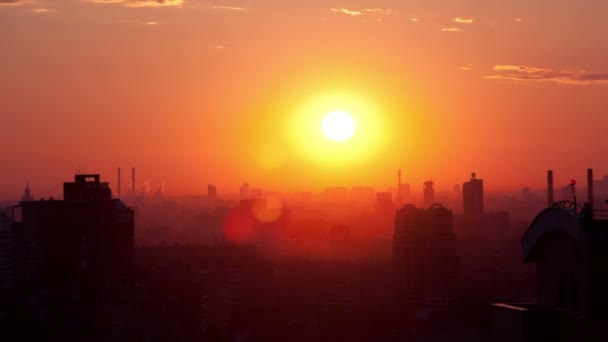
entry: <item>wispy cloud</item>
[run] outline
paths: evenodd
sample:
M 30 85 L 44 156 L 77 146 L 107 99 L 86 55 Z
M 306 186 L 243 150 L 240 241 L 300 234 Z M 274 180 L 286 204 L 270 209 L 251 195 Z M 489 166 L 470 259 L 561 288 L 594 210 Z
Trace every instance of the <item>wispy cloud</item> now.
M 31 0 L 0 0 L 0 6 L 19 6 L 27 3 L 31 3 L 33 1 Z
M 544 68 L 540 68 L 520 65 L 497 65 L 492 69 L 498 74 L 485 76 L 485 78 L 492 79 L 505 80 L 521 82 L 548 82 L 562 84 L 579 85 L 583 85 L 599 83 L 608 83 L 608 74 L 592 73 L 582 70 L 571 69 L 567 70 L 557 70 Z
M 39 14 L 50 14 L 55 13 L 55 10 L 53 10 L 46 8 L 34 8 L 30 10 L 32 11 L 31 12 Z
M 521 18 L 514 18 L 513 21 L 518 22 L 523 22 L 523 19 Z
M 472 64 L 469 64 L 465 65 L 459 68 L 460 70 L 464 71 L 468 71 L 472 70 Z
M 454 27 L 443 27 L 442 26 L 441 31 L 446 32 L 459 32 L 464 31 L 460 28 Z
M 457 17 L 453 19 L 454 22 L 464 24 L 472 24 L 474 20 L 472 17 Z
M 213 5 L 215 6 L 210 6 L 209 8 L 217 10 L 236 11 L 252 11 L 252 9 L 244 7 L 234 6 L 229 6 Z
M 372 8 L 359 9 L 337 8 L 332 8 L 328 9 L 332 12 L 337 13 L 353 16 L 372 15 L 376 16 L 387 15 L 393 15 L 398 14 L 398 11 L 392 9 Z
M 80 0 L 81 2 L 85 2 L 101 4 L 120 4 L 124 6 L 133 8 L 142 7 L 180 7 L 184 4 L 184 0 Z
M 145 22 L 145 25 L 152 26 L 156 26 L 160 24 L 159 22 L 153 21 L 152 21 Z

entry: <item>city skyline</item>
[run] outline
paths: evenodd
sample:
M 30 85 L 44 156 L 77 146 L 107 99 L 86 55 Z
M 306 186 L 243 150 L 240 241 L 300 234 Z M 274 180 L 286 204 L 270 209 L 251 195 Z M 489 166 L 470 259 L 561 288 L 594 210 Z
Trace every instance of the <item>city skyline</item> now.
M 154 1 L 0 0 L 0 38 L 4 42 L 0 62 L 0 99 L 5 127 L 0 142 L 4 162 L 0 172 L 0 199 L 20 197 L 27 179 L 35 193 L 44 192 L 49 184 L 60 184 L 78 169 L 111 176 L 117 166 L 139 168 L 142 181 L 167 185 L 167 192 L 174 195 L 203 193 L 210 182 L 221 192 L 246 181 L 268 189 L 294 191 L 335 186 L 373 185 L 379 189 L 395 186 L 395 170 L 402 168 L 404 181 L 420 192 L 422 183 L 432 177 L 441 191 L 463 183 L 472 171 L 484 178 L 488 190 L 543 188 L 546 169 L 556 170 L 556 187 L 572 178 L 584 180 L 584 168 L 593 167 L 601 176 L 608 166 L 601 153 L 608 146 L 601 136 L 608 120 L 605 114 L 608 48 L 602 34 L 603 16 L 608 5 L 601 3 L 571 4 L 565 1 L 463 1 L 365 2 L 197 1 Z M 360 124 L 352 142 L 330 145 L 321 137 L 320 117 L 333 110 L 349 110 Z M 299 117 L 315 118 L 299 127 Z

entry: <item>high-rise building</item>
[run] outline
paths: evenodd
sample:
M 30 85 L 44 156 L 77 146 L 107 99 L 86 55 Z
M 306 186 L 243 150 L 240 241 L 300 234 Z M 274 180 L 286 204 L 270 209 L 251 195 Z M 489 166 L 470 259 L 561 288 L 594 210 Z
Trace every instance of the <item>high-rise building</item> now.
M 475 173 L 472 173 L 470 182 L 463 182 L 463 210 L 465 216 L 479 216 L 483 215 L 484 209 L 483 182 L 483 180 L 477 178 Z
M 423 199 L 423 204 L 425 208 L 429 208 L 431 206 L 435 203 L 434 192 L 434 182 L 431 180 L 424 182 Z
M 337 225 L 330 228 L 330 245 L 332 257 L 335 259 L 343 259 L 348 257 L 350 244 L 350 227 L 343 225 Z
M 12 241 L 11 218 L 5 213 L 0 210 L 0 331 L 8 331 L 11 324 L 10 320 L 11 314 L 10 309 L 13 304 L 14 276 L 12 252 Z
M 375 206 L 376 214 L 386 216 L 394 217 L 395 208 L 391 192 L 377 192 L 376 195 L 376 201 Z
M 31 191 L 29 187 L 29 181 L 26 182 L 26 187 L 24 191 L 24 195 L 22 197 L 21 201 L 33 201 L 34 199 L 31 193 Z
M 597 216 L 602 212 L 594 212 L 588 204 L 581 212 L 571 203 L 560 203 L 541 211 L 533 221 L 521 239 L 521 249 L 524 262 L 535 264 L 536 273 L 537 304 L 495 304 L 492 309 L 493 327 L 492 341 L 504 342 L 535 341 L 608 341 L 608 270 L 606 266 L 608 259 L 608 220 Z
M 120 339 L 128 336 L 132 326 L 132 282 L 134 238 L 134 212 L 118 199 L 113 199 L 108 183 L 100 182 L 100 175 L 76 175 L 75 182 L 64 183 L 64 200 L 46 200 L 22 202 L 13 208 L 12 239 L 13 255 L 15 311 L 11 313 L 14 320 L 14 335 L 22 339 L 59 339 L 64 341 L 100 338 L 105 339 L 111 338 Z
M 397 212 L 393 241 L 393 273 L 395 296 L 398 305 L 402 305 L 412 313 L 419 310 L 440 308 L 446 305 L 455 295 L 459 274 L 459 266 L 456 239 L 453 229 L 453 212 L 442 206 L 437 204 L 427 209 L 419 209 L 411 205 L 406 205 Z
M 217 190 L 216 186 L 208 184 L 207 196 L 209 201 L 212 202 L 216 200 L 217 200 Z
M 250 198 L 250 191 L 249 184 L 247 183 L 243 183 L 240 188 L 240 198 L 241 200 L 245 200 Z

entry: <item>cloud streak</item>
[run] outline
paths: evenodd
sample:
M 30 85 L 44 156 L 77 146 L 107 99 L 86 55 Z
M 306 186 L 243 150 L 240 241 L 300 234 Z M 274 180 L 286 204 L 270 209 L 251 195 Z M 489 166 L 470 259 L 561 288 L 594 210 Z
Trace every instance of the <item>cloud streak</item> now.
M 454 22 L 464 24 L 472 24 L 474 20 L 472 17 L 457 17 L 453 19 Z
M 216 10 L 235 11 L 252 11 L 252 9 L 243 7 L 235 6 L 223 6 L 218 5 L 214 6 L 210 6 L 209 8 Z
M 27 3 L 31 3 L 33 1 L 29 0 L 0 0 L 0 7 L 3 6 L 19 6 Z
M 608 74 L 596 73 L 589 73 L 583 70 L 557 70 L 544 68 L 540 68 L 520 65 L 497 65 L 492 69 L 498 74 L 485 76 L 488 79 L 504 80 L 520 82 L 525 82 L 546 83 L 544 82 L 572 85 L 583 85 L 603 83 L 608 83 Z
M 180 7 L 184 4 L 184 0 L 80 0 L 83 2 L 93 3 L 100 4 L 120 4 L 124 6 L 132 8 L 143 7 Z
M 329 8 L 330 12 L 336 13 L 353 16 L 360 16 L 365 15 L 380 16 L 384 15 L 386 16 L 390 15 L 394 15 L 398 13 L 398 11 L 391 9 L 374 8 L 358 9 L 359 10 L 344 8 Z
M 455 27 L 444 27 L 440 29 L 442 30 L 440 31 L 445 32 L 459 32 L 463 31 L 462 29 Z

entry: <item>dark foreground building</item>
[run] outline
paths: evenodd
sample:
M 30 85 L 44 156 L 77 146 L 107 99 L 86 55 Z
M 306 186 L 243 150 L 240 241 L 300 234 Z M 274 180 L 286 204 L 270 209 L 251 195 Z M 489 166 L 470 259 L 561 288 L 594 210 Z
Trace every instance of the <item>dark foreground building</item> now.
M 608 220 L 597 217 L 601 212 L 594 212 L 589 206 L 580 211 L 572 202 L 562 202 L 542 211 L 534 220 L 522 238 L 521 244 L 524 261 L 536 265 L 537 303 L 531 304 L 493 304 L 493 340 L 509 342 L 528 341 L 608 341 Z
M 13 302 L 10 309 L 10 331 L 4 331 L 3 335 L 13 337 L 6 340 L 47 340 L 58 341 L 121 340 L 129 338 L 133 326 L 132 303 L 133 292 L 132 271 L 134 240 L 134 217 L 132 209 L 128 208 L 119 199 L 113 199 L 108 183 L 100 182 L 100 175 L 76 175 L 74 183 L 64 183 L 64 200 L 23 201 L 13 208 L 12 239 L 11 247 L 13 279 Z
M 423 312 L 429 312 L 447 306 L 448 302 L 455 297 L 459 275 L 456 237 L 453 231 L 453 212 L 442 206 L 437 204 L 427 209 L 419 209 L 411 205 L 406 205 L 396 213 L 393 245 L 393 272 L 395 303 L 411 314 Z

